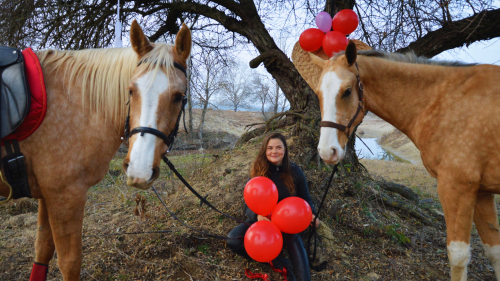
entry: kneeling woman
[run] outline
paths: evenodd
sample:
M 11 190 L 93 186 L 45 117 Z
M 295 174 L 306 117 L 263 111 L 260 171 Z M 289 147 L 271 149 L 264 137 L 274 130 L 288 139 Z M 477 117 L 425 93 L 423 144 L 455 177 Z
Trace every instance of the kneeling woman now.
M 286 141 L 284 136 L 279 133 L 273 133 L 265 138 L 250 171 L 251 178 L 259 176 L 265 176 L 272 180 L 275 184 L 278 190 L 279 195 L 278 202 L 290 196 L 297 196 L 308 202 L 315 214 L 314 208 L 303 171 L 295 164 L 290 162 Z M 275 268 L 281 269 L 285 267 L 289 273 L 287 280 L 294 280 L 307 281 L 311 280 L 308 258 L 301 237 L 297 234 L 289 234 L 283 233 L 284 246 L 287 250 L 290 257 L 291 263 L 285 258 L 280 255 L 272 262 Z M 237 239 L 235 240 L 228 240 L 228 245 L 231 250 L 237 254 L 250 259 L 244 247 L 244 239 Z M 232 238 L 243 237 L 250 225 L 244 224 L 240 224 L 229 233 L 228 237 Z M 245 206 L 246 212 L 248 218 L 247 222 L 250 224 L 263 220 L 269 220 L 268 218 L 254 213 L 249 208 Z M 320 221 L 313 216 L 313 221 L 318 225 Z M 293 272 L 297 276 L 296 280 Z

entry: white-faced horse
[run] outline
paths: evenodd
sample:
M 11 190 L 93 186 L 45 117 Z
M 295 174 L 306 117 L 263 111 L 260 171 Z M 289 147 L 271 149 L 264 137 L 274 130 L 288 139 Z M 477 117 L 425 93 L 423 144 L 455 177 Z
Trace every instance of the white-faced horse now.
M 175 45 L 161 43 L 151 44 L 135 20 L 130 27 L 131 48 L 107 49 L 93 49 L 78 51 L 60 51 L 50 50 L 37 52 L 43 71 L 47 93 L 47 108 L 45 120 L 33 135 L 18 143 L 26 158 L 29 180 L 32 196 L 39 199 L 38 229 L 35 247 L 36 254 L 34 267 L 47 265 L 57 250 L 59 267 L 65 281 L 80 279 L 82 222 L 88 189 L 103 179 L 108 169 L 109 164 L 122 142 L 125 122 L 128 112 L 127 101 L 130 101 L 130 128 L 142 127 L 149 128 L 154 133 L 132 134 L 129 140 L 129 151 L 124 163 L 129 185 L 142 189 L 148 188 L 158 176 L 161 157 L 167 150 L 166 143 L 155 135 L 173 136 L 177 127 L 187 83 L 185 74 L 186 62 L 191 50 L 191 32 L 184 24 L 177 35 Z M 0 195 L 8 196 L 8 188 L 2 183 L 0 187 Z
M 500 117 L 498 113 L 500 106 L 500 67 L 492 65 L 463 65 L 418 58 L 411 54 L 405 55 L 388 53 L 380 51 L 356 51 L 354 43 L 350 42 L 345 52 L 326 61 L 310 53 L 312 62 L 322 69 L 321 77 L 315 90 L 320 102 L 322 121 L 318 150 L 322 159 L 329 163 L 338 163 L 344 155 L 347 139 L 353 128 L 363 120 L 365 110 L 369 110 L 394 126 L 409 137 L 420 151 L 422 160 L 429 173 L 438 180 L 438 195 L 444 211 L 447 230 L 447 244 L 452 280 L 466 280 L 468 263 L 471 255 L 470 242 L 471 229 L 473 221 L 484 244 L 484 249 L 495 270 L 497 280 L 500 280 L 500 229 L 493 194 L 500 194 Z M 365 91 L 360 91 L 361 84 Z

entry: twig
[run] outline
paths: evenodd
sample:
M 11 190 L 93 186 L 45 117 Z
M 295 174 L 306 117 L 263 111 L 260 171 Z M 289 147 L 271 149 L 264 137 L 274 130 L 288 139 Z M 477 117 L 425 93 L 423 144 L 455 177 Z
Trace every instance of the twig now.
M 161 265 L 147 261 L 141 259 L 133 258 L 132 257 L 117 249 L 116 244 L 116 240 L 114 246 L 114 247 L 117 252 L 121 255 L 127 257 L 125 258 L 129 258 L 140 262 L 149 264 L 158 266 L 162 266 Z
M 191 281 L 194 281 L 191 275 L 183 269 L 184 272 L 189 276 Z

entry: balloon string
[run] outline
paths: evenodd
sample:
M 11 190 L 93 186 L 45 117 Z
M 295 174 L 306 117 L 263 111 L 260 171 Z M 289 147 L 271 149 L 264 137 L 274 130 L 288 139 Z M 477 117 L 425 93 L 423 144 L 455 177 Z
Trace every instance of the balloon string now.
M 287 270 L 288 269 L 284 268 L 282 270 L 275 268 L 271 260 L 270 262 L 269 262 L 273 271 L 280 273 L 283 277 L 284 278 L 283 281 L 287 281 Z
M 245 274 L 248 278 L 253 279 L 262 279 L 264 281 L 269 281 L 269 276 L 266 274 L 257 273 L 253 273 L 249 270 L 251 269 L 246 269 L 245 272 Z

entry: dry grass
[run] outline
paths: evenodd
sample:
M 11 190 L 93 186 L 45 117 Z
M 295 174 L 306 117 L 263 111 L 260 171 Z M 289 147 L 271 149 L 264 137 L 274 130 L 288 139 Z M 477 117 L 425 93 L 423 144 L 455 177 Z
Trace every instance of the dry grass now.
M 362 159 L 360 161 L 368 170 L 374 178 L 381 178 L 387 181 L 392 181 L 409 187 L 422 197 L 431 198 L 435 201 L 439 201 L 437 193 L 437 179 L 433 178 L 422 165 L 403 163 L 393 161 L 373 160 L 366 160 Z
M 221 281 L 250 280 L 243 275 L 246 267 L 254 272 L 270 274 L 270 280 L 281 280 L 280 276 L 272 271 L 268 265 L 247 261 L 229 251 L 224 241 L 208 238 L 184 227 L 167 213 L 151 190 L 142 191 L 128 187 L 121 169 L 123 154 L 118 154 L 110 164 L 108 174 L 103 181 L 89 190 L 83 228 L 83 251 L 81 280 L 216 280 Z M 335 181 L 326 199 L 322 215 L 321 239 L 318 250 L 319 259 L 328 263 L 321 272 L 312 271 L 312 280 L 449 280 L 445 231 L 422 224 L 418 219 L 380 202 L 381 193 L 387 195 L 365 176 L 354 176 L 347 179 L 339 177 Z M 243 219 L 243 189 L 248 177 L 248 171 L 262 139 L 258 138 L 236 149 L 206 151 L 196 154 L 179 152 L 169 158 L 193 186 L 215 206 L 230 215 Z M 0 280 L 28 280 L 34 256 L 34 244 L 36 232 L 36 200 L 23 200 L 0 206 Z M 170 209 L 184 222 L 196 228 L 218 235 L 225 235 L 238 224 L 203 206 L 163 164 L 160 177 L 155 186 Z M 361 160 L 372 175 L 390 179 L 419 191 L 422 198 L 431 197 L 435 204 L 424 204 L 421 210 L 439 209 L 439 203 L 435 199 L 435 182 L 422 167 L 409 164 L 374 160 Z M 494 280 L 494 272 L 484 255 L 477 233 L 473 232 L 471 243 L 473 254 L 468 276 L 472 280 Z M 324 192 L 322 187 L 331 167 L 303 166 L 316 206 Z M 299 138 L 290 141 L 293 161 L 298 163 L 303 160 Z M 50 264 L 48 280 L 62 280 L 55 256 Z M 126 234 L 125 233 L 160 231 L 164 233 Z M 388 194 L 395 200 L 405 200 L 394 194 Z M 346 176 L 350 171 L 342 168 L 340 173 Z M 141 199 L 138 207 L 136 197 Z

